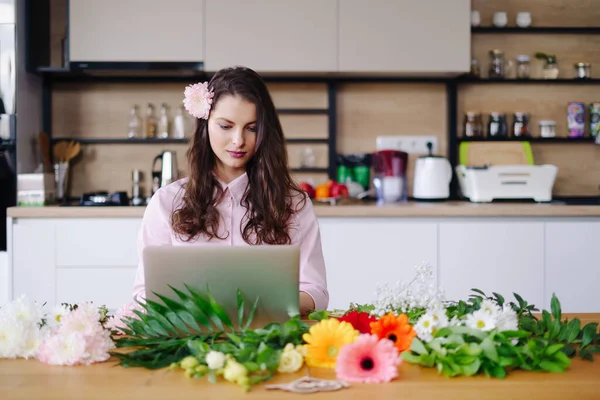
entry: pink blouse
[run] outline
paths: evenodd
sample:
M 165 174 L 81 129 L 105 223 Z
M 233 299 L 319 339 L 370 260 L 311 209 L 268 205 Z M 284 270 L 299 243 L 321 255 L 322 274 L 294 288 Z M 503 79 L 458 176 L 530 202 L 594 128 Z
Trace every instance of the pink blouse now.
M 244 174 L 228 184 L 219 181 L 224 190 L 222 200 L 216 205 L 221 217 L 221 225 L 219 229 L 219 236 L 227 238 L 208 240 L 204 238 L 195 239 L 188 242 L 181 241 L 173 231 L 170 221 L 173 211 L 180 205 L 183 193 L 182 186 L 188 179 L 182 179 L 160 189 L 154 194 L 145 211 L 137 243 L 139 262 L 134 283 L 133 294 L 134 299 L 138 300 L 145 297 L 144 274 L 144 266 L 142 260 L 142 251 L 145 246 L 154 245 L 221 245 L 226 246 L 249 245 L 243 240 L 240 227 L 246 210 L 240 204 L 245 190 L 248 184 L 248 176 Z M 295 215 L 291 225 L 290 234 L 293 244 L 300 245 L 300 291 L 306 292 L 314 300 L 316 310 L 327 309 L 329 298 L 326 279 L 326 271 L 322 251 L 319 227 L 311 201 L 307 201 L 305 207 Z

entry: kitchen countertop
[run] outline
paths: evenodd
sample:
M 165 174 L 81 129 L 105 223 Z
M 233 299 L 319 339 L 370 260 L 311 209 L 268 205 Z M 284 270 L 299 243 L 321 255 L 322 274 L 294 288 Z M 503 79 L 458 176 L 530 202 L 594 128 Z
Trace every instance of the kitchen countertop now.
M 372 204 L 329 205 L 315 204 L 315 212 L 318 217 L 600 217 L 600 206 L 590 205 L 572 205 L 550 204 L 520 203 L 509 202 L 503 203 L 473 203 L 462 201 L 448 201 L 446 202 L 410 202 L 393 205 L 379 206 Z M 141 218 L 146 207 L 114 207 L 47 206 L 45 207 L 8 207 L 7 212 L 8 217 L 19 218 Z

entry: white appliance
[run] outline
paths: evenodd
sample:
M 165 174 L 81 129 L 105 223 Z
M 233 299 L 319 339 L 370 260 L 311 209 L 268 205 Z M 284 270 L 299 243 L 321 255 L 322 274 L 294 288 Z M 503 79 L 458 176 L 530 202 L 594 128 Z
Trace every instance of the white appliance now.
M 456 168 L 460 189 L 464 197 L 473 202 L 490 202 L 496 199 L 532 199 L 538 202 L 547 202 L 552 200 L 552 191 L 558 169 L 555 165 L 507 165 L 484 167 L 469 167 L 459 164 Z
M 445 157 L 429 155 L 418 158 L 416 162 L 413 189 L 413 197 L 417 200 L 441 200 L 448 199 L 450 194 L 450 182 L 452 178 L 452 168 L 449 162 Z

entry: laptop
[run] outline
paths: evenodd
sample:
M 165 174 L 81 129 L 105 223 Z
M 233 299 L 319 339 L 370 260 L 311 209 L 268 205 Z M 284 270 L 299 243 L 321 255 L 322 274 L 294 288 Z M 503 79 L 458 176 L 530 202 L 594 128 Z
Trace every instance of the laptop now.
M 185 284 L 204 293 L 208 289 L 217 302 L 223 307 L 238 331 L 237 296 L 237 288 L 242 291 L 245 306 L 244 323 L 257 297 L 259 297 L 258 306 L 250 328 L 257 329 L 274 322 L 283 323 L 293 316 L 299 314 L 299 269 L 300 251 L 297 245 L 223 246 L 149 246 L 144 248 L 143 254 L 146 294 L 146 299 L 163 304 L 154 293 L 174 299 L 181 300 L 169 285 L 188 294 Z

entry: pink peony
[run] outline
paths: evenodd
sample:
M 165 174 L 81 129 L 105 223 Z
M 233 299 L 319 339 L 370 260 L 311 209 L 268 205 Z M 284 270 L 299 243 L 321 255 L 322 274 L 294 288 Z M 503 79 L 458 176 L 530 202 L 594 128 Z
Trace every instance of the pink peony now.
M 386 339 L 379 339 L 376 335 L 362 334 L 354 343 L 348 344 L 342 347 L 337 357 L 335 369 L 336 373 L 338 379 L 350 382 L 379 383 L 384 382 L 388 382 L 398 376 L 398 371 L 397 367 L 401 362 L 393 342 Z
M 105 325 L 107 329 L 116 331 L 123 328 L 127 329 L 127 327 L 123 320 L 127 317 L 138 318 L 138 316 L 132 311 L 136 310 L 142 312 L 146 312 L 139 304 L 135 303 L 130 303 L 121 306 L 116 312 L 114 316 L 107 321 Z
M 186 110 L 193 116 L 197 118 L 208 119 L 214 95 L 214 92 L 209 90 L 207 81 L 202 83 L 198 83 L 186 86 L 184 93 L 184 98 L 183 103 Z

